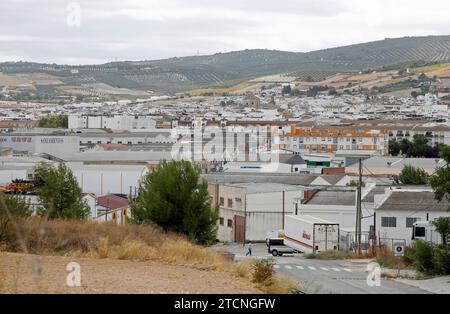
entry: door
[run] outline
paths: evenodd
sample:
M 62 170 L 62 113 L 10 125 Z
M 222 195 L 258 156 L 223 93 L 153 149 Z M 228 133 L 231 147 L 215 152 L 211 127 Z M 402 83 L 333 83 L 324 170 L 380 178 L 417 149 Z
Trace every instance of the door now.
M 334 225 L 314 225 L 314 250 L 317 252 L 332 250 L 339 250 L 339 243 L 338 226 Z
M 245 241 L 245 217 L 243 216 L 234 215 L 234 241 L 240 243 L 244 243 Z

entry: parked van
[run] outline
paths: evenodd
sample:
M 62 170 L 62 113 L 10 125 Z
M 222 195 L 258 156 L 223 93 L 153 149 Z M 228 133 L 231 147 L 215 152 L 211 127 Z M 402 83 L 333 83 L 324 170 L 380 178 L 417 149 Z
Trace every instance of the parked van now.
M 274 256 L 281 256 L 284 254 L 290 254 L 297 253 L 297 250 L 284 244 L 284 239 L 282 238 L 274 238 L 268 237 L 266 240 L 266 244 L 268 248 L 268 253 Z

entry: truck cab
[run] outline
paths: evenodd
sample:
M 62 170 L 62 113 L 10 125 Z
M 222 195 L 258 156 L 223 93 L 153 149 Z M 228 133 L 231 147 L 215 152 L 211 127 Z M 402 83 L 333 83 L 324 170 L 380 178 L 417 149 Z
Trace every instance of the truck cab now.
M 436 244 L 440 244 L 442 242 L 440 234 L 436 231 L 434 226 L 431 221 L 418 221 L 413 224 L 412 237 L 412 241 L 421 240 L 432 243 Z

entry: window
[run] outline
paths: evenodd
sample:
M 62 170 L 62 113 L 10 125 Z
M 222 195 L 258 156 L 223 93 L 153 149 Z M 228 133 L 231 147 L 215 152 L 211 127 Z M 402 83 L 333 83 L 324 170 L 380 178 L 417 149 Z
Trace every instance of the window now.
M 381 223 L 382 227 L 396 227 L 396 217 L 382 217 L 381 219 Z
M 220 217 L 219 220 L 220 225 L 223 226 L 224 224 L 224 218 L 222 217 Z
M 230 197 L 227 201 L 227 207 L 232 208 L 233 206 L 233 201 Z
M 414 230 L 414 236 L 417 237 L 425 237 L 426 233 L 426 231 L 425 227 L 416 227 Z
M 237 203 L 241 203 L 242 202 L 241 198 L 235 198 L 235 202 Z
M 224 198 L 222 197 L 220 197 L 220 205 L 223 206 L 224 206 Z
M 231 227 L 232 229 L 233 223 L 232 219 L 228 219 L 227 221 L 227 225 L 230 229 Z
M 416 218 L 410 217 L 412 218 L 406 218 L 406 228 L 412 228 L 414 223 L 420 220 L 420 218 Z

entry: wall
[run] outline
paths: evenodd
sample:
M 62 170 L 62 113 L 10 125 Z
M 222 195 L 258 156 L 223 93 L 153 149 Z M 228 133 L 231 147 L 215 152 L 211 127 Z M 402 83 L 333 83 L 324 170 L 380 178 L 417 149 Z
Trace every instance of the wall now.
M 412 228 L 406 228 L 406 218 L 420 218 L 421 221 L 427 221 L 427 212 L 429 215 L 429 220 L 431 221 L 437 218 L 442 217 L 450 217 L 450 212 L 434 211 L 426 212 L 422 211 L 418 212 L 410 211 L 390 211 L 380 210 L 376 211 L 377 237 L 386 238 L 402 239 L 406 240 L 407 245 L 411 245 L 412 241 Z M 396 227 L 381 227 L 381 217 L 397 217 L 397 222 Z
M 72 170 L 82 190 L 82 193 L 94 193 L 95 195 L 114 194 L 124 194 L 129 195 L 131 186 L 132 192 L 139 187 L 139 182 L 146 171 L 146 167 L 134 166 L 122 166 L 124 165 L 102 167 L 98 165 L 94 166 L 88 165 L 77 165 L 69 164 L 69 166 Z
M 223 185 L 219 185 L 219 193 L 217 201 L 219 205 L 219 217 L 223 218 L 224 223 L 225 224 L 221 225 L 219 220 L 218 233 L 217 238 L 218 236 L 219 241 L 226 242 L 235 242 L 234 235 L 234 216 L 237 215 L 244 216 L 245 206 L 245 188 Z M 231 207 L 228 206 L 228 199 L 231 199 L 233 203 Z M 231 227 L 228 227 L 228 220 L 231 219 L 233 223 Z M 224 200 L 223 205 L 220 205 L 220 200 L 221 196 Z M 237 198 L 241 198 L 241 202 L 236 201 Z
M 34 153 L 50 153 L 48 154 L 59 152 L 79 152 L 79 136 L 52 136 L 18 135 L 9 135 L 7 136 L 0 136 L 0 148 L 11 148 L 17 151 L 26 151 Z
M 268 232 L 283 229 L 283 194 L 282 190 L 277 192 L 257 193 L 251 194 L 247 194 L 246 199 L 246 241 L 265 241 Z M 284 192 L 284 216 L 295 213 L 295 200 L 303 197 L 303 187 L 299 187 L 298 190 Z

